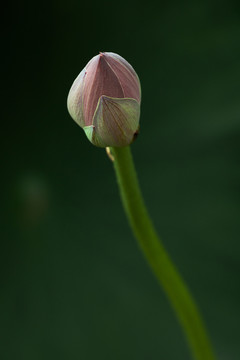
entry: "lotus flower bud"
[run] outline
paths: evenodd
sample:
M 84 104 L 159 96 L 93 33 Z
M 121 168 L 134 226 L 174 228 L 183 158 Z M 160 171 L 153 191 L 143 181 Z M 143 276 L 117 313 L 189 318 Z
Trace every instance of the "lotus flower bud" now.
M 90 141 L 95 145 L 101 147 L 121 147 L 129 145 L 134 139 L 138 131 L 139 126 L 141 91 L 139 79 L 136 73 L 130 64 L 123 58 L 115 53 L 105 52 L 98 55 L 92 58 L 78 76 L 72 86 L 69 93 L 67 102 L 68 110 L 72 118 L 82 127 Z

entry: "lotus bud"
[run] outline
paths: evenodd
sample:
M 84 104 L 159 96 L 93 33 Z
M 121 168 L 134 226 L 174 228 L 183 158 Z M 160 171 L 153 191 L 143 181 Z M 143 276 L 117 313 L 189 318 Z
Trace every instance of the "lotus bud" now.
M 136 73 L 130 64 L 123 58 L 115 53 L 105 52 L 98 55 L 92 58 L 78 76 L 74 82 L 70 90 L 67 101 L 68 111 L 73 119 L 85 132 L 89 140 L 95 145 L 101 147 L 121 147 L 129 145 L 134 139 L 138 133 L 140 112 L 141 90 L 139 79 Z

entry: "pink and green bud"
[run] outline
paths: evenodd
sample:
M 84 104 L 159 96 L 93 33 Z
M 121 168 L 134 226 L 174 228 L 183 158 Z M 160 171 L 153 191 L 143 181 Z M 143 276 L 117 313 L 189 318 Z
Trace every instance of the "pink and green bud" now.
M 69 93 L 67 102 L 68 110 L 72 118 L 82 127 L 90 141 L 95 145 L 101 147 L 121 147 L 129 145 L 134 139 L 138 132 L 140 112 L 141 90 L 139 79 L 136 73 L 130 64 L 123 58 L 115 53 L 105 52 L 93 57 L 77 77 L 72 86 Z

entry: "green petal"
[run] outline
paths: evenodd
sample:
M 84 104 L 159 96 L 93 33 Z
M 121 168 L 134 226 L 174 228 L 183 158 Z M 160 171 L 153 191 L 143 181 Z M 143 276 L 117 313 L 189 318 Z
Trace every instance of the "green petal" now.
M 83 93 L 85 81 L 84 80 L 86 69 L 84 68 L 75 80 L 69 92 L 67 100 L 67 104 L 68 110 L 70 114 L 73 119 L 80 127 L 84 127 L 85 125 L 83 110 Z
M 91 133 L 92 141 L 97 146 L 105 147 L 110 146 L 117 147 L 121 147 L 129 145 L 134 139 L 139 127 L 140 107 L 138 103 L 135 99 L 127 98 L 113 98 L 105 96 L 102 96 L 99 100 L 94 116 L 93 120 L 94 132 L 94 137 Z

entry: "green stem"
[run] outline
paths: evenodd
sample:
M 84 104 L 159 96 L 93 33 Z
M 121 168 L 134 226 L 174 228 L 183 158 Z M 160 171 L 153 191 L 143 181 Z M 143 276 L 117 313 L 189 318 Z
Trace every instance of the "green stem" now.
M 169 257 L 154 228 L 145 206 L 140 189 L 130 149 L 128 146 L 123 148 L 111 148 L 111 152 L 114 158 L 114 166 L 123 204 L 127 217 L 138 242 L 149 264 L 163 288 L 176 314 L 184 332 L 195 360 L 215 360 L 212 348 L 198 310 L 196 305 L 187 287 L 176 268 Z

